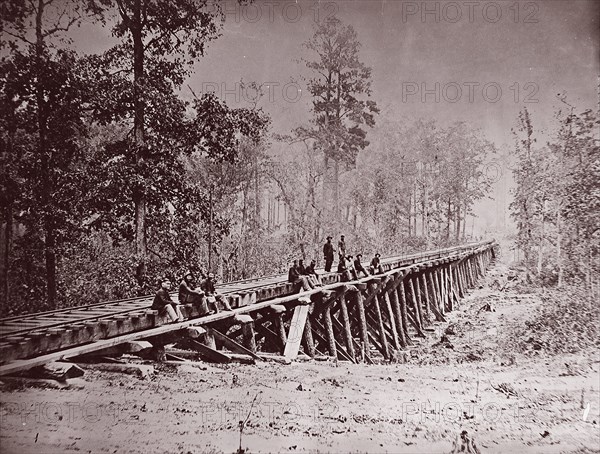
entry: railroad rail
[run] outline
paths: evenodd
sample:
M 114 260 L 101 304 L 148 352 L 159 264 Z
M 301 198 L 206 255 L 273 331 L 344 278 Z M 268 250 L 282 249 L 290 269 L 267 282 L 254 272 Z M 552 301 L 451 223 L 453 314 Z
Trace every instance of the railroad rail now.
M 184 339 L 192 333 L 203 341 L 191 340 L 193 346 L 204 359 L 226 361 L 228 351 L 253 355 L 259 350 L 295 357 L 300 347 L 310 356 L 325 354 L 349 361 L 365 360 L 372 361 L 374 354 L 388 360 L 394 349 L 402 349 L 409 345 L 411 336 L 423 336 L 426 324 L 444 320 L 443 314 L 450 310 L 483 273 L 494 257 L 495 241 L 488 241 L 408 255 L 382 259 L 384 273 L 350 282 L 341 282 L 338 273 L 325 273 L 321 275 L 324 286 L 309 292 L 297 293 L 283 275 L 226 283 L 217 287 L 235 310 L 202 317 L 196 305 L 183 305 L 186 322 L 171 323 L 156 311 L 150 310 L 151 296 L 114 301 L 0 319 L 0 376 L 59 359 L 103 351 L 135 340 L 146 339 L 158 347 L 177 339 Z

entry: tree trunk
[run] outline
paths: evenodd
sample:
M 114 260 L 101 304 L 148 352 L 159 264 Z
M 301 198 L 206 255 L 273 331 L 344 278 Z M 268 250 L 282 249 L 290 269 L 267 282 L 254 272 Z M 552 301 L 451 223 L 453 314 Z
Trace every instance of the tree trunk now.
M 456 206 L 456 223 L 455 240 L 459 242 L 460 237 L 461 227 L 461 210 L 460 201 Z
M 557 233 L 556 248 L 557 252 L 558 272 L 558 280 L 557 285 L 559 288 L 562 286 L 563 278 L 563 266 L 561 254 L 562 240 L 562 236 L 561 213 L 561 209 L 560 204 L 557 208 L 556 218 L 557 218 L 556 225 L 557 223 Z
M 335 212 L 334 213 L 334 217 L 336 224 L 339 224 L 341 212 L 340 208 L 339 193 L 339 159 L 336 158 L 334 161 L 334 208 Z
M 415 236 L 417 236 L 417 188 L 416 183 L 413 188 L 413 194 L 414 192 L 413 199 L 413 223 L 414 221 L 413 227 L 413 231 Z
M 1 296 L 0 305 L 7 310 L 10 299 L 10 277 L 9 273 L 12 248 L 14 215 L 14 192 L 17 185 L 12 176 L 10 165 L 7 165 L 0 176 L 5 181 L 5 199 L 3 199 L 3 206 L 4 230 L 2 238 L 3 240 L 3 257 L 0 280 Z M 6 114 L 11 117 L 8 121 L 8 133 L 6 143 L 6 148 L 1 151 L 11 157 L 15 151 L 13 147 L 16 127 L 14 122 L 15 110 L 13 105 L 10 105 L 10 109 Z
M 256 228 L 260 225 L 261 199 L 260 182 L 260 178 L 258 162 L 258 156 L 254 156 L 254 181 L 255 211 L 255 218 L 254 220 Z M 279 218 L 278 221 L 279 224 Z
M 452 212 L 451 209 L 451 201 L 452 200 L 448 199 L 447 213 L 446 232 L 446 242 L 448 243 L 450 239 L 451 223 Z
M 142 97 L 144 86 L 144 53 L 141 10 L 141 0 L 134 0 L 130 29 L 132 36 L 134 48 L 134 91 L 133 95 L 134 111 L 134 125 L 133 144 L 136 154 L 136 164 L 141 167 L 144 163 L 145 154 L 145 133 L 144 129 L 145 113 L 145 104 Z M 146 234 L 146 186 L 144 181 L 135 189 L 133 199 L 135 206 L 135 240 L 137 263 L 136 278 L 140 287 L 144 285 L 146 270 L 147 255 Z
M 467 217 L 467 208 L 466 201 L 463 208 L 463 215 L 464 217 L 462 225 L 462 240 L 464 241 L 466 237 L 466 233 Z
M 408 208 L 408 237 L 412 237 L 412 193 L 409 193 Z
M 48 218 L 46 222 L 45 235 L 45 243 L 44 247 L 45 251 L 46 273 L 47 289 L 47 303 L 50 308 L 54 308 L 56 304 L 57 285 L 56 278 L 56 239 L 55 230 L 52 219 Z
M 538 254 L 536 271 L 538 276 L 542 273 L 543 257 L 544 238 L 545 232 L 545 206 L 546 204 L 544 200 L 543 204 L 541 216 L 541 228 L 539 244 L 538 249 Z
M 422 227 L 423 231 L 423 235 L 426 241 L 426 246 L 428 249 L 430 245 L 429 230 L 429 192 L 428 183 L 426 180 L 424 185 L 423 204 L 423 225 Z
M 4 242 L 3 247 L 3 258 L 1 283 L 2 293 L 2 299 L 1 303 L 3 308 L 7 309 L 10 298 L 9 275 L 10 256 L 12 244 L 13 226 L 13 208 L 11 204 L 7 204 L 4 210 L 4 215 L 5 219 L 4 226 L 4 234 L 3 238 Z
M 47 304 L 50 309 L 55 308 L 56 292 L 56 272 L 55 231 L 51 205 L 52 189 L 52 184 L 50 164 L 50 152 L 47 148 L 47 118 L 45 94 L 42 76 L 44 72 L 43 58 L 44 54 L 44 39 L 42 25 L 45 4 L 43 0 L 38 0 L 38 6 L 36 12 L 36 93 L 38 132 L 38 151 L 41 161 L 41 197 L 43 217 L 44 245 L 44 251 L 46 275 L 46 290 Z

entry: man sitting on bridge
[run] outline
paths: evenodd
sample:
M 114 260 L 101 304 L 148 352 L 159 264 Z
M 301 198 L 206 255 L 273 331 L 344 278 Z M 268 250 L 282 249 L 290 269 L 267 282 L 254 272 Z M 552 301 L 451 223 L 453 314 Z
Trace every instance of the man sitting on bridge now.
M 352 280 L 354 280 L 358 279 L 357 274 L 357 272 L 354 266 L 354 262 L 353 257 L 352 255 L 348 255 L 346 258 L 347 269 Z
M 305 267 L 302 259 L 298 260 L 297 270 L 300 275 L 306 275 L 306 267 Z
M 314 285 L 317 286 L 322 286 L 322 283 L 319 274 L 317 273 L 315 269 L 316 265 L 316 261 L 312 260 L 310 264 L 305 270 L 307 276 L 312 280 Z
M 203 315 L 209 313 L 204 296 L 204 293 L 201 289 L 197 287 L 192 273 L 188 270 L 182 280 L 179 287 L 178 299 L 180 304 L 199 304 L 201 307 L 201 312 Z
M 298 261 L 294 259 L 292 267 L 289 269 L 288 276 L 288 281 L 296 286 L 300 289 L 307 291 L 313 289 L 314 287 L 310 282 L 307 276 L 301 275 L 299 270 Z
M 356 259 L 354 261 L 354 267 L 356 272 L 357 278 L 359 277 L 359 273 L 363 273 L 365 277 L 369 276 L 369 274 L 366 270 L 362 264 L 361 260 L 362 258 L 362 253 L 361 255 L 360 253 L 356 255 Z
M 342 275 L 341 276 L 341 281 L 346 282 L 352 280 L 352 276 L 349 270 L 348 269 L 346 261 L 346 257 L 340 256 L 338 264 L 337 272 Z
M 169 292 L 171 285 L 169 278 L 165 278 L 161 283 L 161 287 L 156 294 L 151 307 L 152 310 L 158 310 L 160 314 L 166 313 L 172 322 L 180 322 L 184 320 L 184 318 L 179 305 L 172 300 Z
M 216 278 L 213 272 L 209 272 L 207 278 L 202 282 L 201 287 L 205 295 L 208 302 L 212 304 L 218 314 L 220 311 L 218 303 L 221 303 L 228 312 L 233 310 L 230 306 L 226 298 L 218 292 L 217 292 L 215 288 Z
M 380 274 L 384 272 L 383 268 L 382 268 L 380 260 L 380 254 L 376 253 L 370 264 L 370 270 L 372 274 Z
M 312 272 L 311 274 L 309 271 L 309 266 L 305 267 L 302 259 L 298 260 L 298 267 L 297 269 L 300 276 L 305 276 L 307 279 L 312 288 L 314 288 L 320 285 L 320 284 L 316 279 L 315 281 L 315 277 Z

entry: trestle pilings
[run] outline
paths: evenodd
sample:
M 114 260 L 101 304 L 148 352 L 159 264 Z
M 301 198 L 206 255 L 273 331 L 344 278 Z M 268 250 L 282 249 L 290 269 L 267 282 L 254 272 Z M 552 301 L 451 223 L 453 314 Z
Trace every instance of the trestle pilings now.
M 460 306 L 460 301 L 475 287 L 494 259 L 494 250 L 492 246 L 472 252 L 446 257 L 388 271 L 381 275 L 369 276 L 356 281 L 340 284 L 333 291 L 316 292 L 310 295 L 310 299 L 285 301 L 280 307 L 284 308 L 275 315 L 260 316 L 256 322 L 255 343 L 260 351 L 295 358 L 300 347 L 308 357 L 328 356 L 343 361 L 372 363 L 376 361 L 393 361 L 396 353 L 408 348 L 432 332 L 435 323 L 446 321 L 446 315 Z M 305 316 L 299 316 L 296 312 L 302 306 L 309 306 Z M 253 348 L 246 336 L 241 340 L 247 348 Z M 227 335 L 235 336 L 240 333 L 233 328 Z

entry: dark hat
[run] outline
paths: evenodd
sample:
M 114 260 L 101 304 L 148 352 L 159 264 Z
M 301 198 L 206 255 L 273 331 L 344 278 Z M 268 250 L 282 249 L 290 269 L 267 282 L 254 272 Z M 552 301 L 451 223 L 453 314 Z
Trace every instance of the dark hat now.
M 380 255 L 381 254 L 377 253 L 376 252 L 375 257 L 380 257 Z
M 327 237 L 328 241 L 329 240 L 333 238 L 330 236 Z
M 360 253 L 359 252 L 356 256 L 356 258 L 361 257 L 362 257 L 362 254 Z

